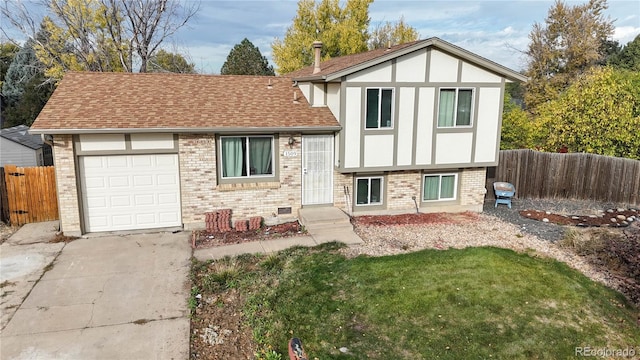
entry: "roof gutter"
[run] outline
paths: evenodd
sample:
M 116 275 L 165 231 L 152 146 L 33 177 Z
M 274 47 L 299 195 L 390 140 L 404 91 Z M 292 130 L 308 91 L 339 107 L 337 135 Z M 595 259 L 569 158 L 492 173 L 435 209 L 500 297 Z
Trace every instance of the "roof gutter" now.
M 97 134 L 132 133 L 199 133 L 236 134 L 240 133 L 245 134 L 274 133 L 290 133 L 294 132 L 307 133 L 336 132 L 341 130 L 343 126 L 337 125 L 335 126 L 319 126 L 279 127 L 257 128 L 246 127 L 230 128 L 116 128 L 94 129 L 30 129 L 29 132 L 33 134 L 51 135 Z

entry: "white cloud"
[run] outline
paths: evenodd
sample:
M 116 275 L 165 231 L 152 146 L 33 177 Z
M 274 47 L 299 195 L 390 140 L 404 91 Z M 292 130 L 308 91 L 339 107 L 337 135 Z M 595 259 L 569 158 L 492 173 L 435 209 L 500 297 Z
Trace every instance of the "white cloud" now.
M 614 29 L 613 39 L 619 41 L 620 45 L 624 45 L 631 41 L 640 34 L 640 27 L 628 26 L 621 26 Z

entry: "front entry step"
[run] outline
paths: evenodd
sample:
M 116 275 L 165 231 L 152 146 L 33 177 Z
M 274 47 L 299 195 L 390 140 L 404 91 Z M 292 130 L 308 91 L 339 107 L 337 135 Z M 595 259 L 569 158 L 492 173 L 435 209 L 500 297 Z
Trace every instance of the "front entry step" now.
M 334 241 L 342 242 L 349 245 L 362 243 L 362 239 L 354 232 L 349 216 L 339 209 L 334 207 L 316 207 L 312 208 L 304 208 L 299 210 L 300 221 L 318 244 Z

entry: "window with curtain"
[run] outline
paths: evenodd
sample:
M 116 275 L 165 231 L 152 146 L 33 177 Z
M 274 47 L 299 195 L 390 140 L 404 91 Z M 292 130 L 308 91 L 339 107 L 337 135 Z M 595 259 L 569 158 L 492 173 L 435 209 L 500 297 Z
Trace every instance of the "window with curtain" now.
M 222 137 L 220 140 L 220 147 L 222 175 L 223 178 L 229 178 L 261 176 L 273 176 L 273 136 L 248 136 L 246 137 Z
M 356 205 L 378 205 L 382 204 L 382 187 L 383 181 L 382 177 L 371 177 L 369 178 L 358 178 L 356 181 Z
M 393 89 L 379 88 L 368 88 L 366 91 L 366 113 L 365 126 L 367 129 L 388 128 L 392 128 L 393 106 Z
M 473 98 L 473 89 L 440 89 L 438 112 L 438 127 L 471 126 Z
M 457 182 L 457 174 L 430 174 L 424 176 L 423 187 L 423 201 L 453 200 L 456 198 Z

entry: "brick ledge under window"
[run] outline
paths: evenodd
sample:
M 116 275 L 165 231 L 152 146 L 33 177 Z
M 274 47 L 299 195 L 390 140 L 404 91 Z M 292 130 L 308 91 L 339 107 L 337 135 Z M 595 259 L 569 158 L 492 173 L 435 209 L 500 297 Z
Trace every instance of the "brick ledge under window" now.
M 280 182 L 256 182 L 254 183 L 242 183 L 224 184 L 220 184 L 215 188 L 219 191 L 236 191 L 241 190 L 264 189 L 280 189 Z

